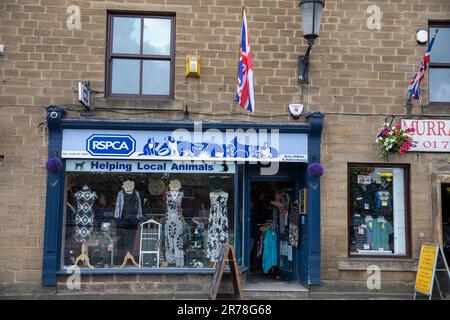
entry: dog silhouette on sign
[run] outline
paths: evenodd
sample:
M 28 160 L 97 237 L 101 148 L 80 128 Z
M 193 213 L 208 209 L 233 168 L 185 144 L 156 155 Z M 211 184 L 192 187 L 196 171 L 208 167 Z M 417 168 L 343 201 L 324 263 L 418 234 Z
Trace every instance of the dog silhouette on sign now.
M 82 163 L 75 163 L 75 170 L 79 170 L 82 171 L 84 170 L 84 166 L 85 162 L 80 162 Z

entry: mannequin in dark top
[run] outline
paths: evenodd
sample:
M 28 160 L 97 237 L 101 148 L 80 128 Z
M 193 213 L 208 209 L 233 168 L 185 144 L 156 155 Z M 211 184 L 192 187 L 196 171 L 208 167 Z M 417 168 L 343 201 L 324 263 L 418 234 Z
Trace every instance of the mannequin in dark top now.
M 143 218 L 142 211 L 140 193 L 134 189 L 134 181 L 125 181 L 122 186 L 123 190 L 119 191 L 117 195 L 115 212 L 114 216 L 117 221 L 117 229 L 119 237 L 118 246 L 118 257 L 122 256 L 128 252 L 133 252 L 135 238 L 139 220 Z

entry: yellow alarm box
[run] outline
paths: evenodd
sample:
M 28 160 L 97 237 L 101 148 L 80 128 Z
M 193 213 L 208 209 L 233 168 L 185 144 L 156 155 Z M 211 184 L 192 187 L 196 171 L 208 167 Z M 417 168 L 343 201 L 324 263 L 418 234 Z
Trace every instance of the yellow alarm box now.
M 200 77 L 200 56 L 196 55 L 190 55 L 186 56 L 186 77 Z

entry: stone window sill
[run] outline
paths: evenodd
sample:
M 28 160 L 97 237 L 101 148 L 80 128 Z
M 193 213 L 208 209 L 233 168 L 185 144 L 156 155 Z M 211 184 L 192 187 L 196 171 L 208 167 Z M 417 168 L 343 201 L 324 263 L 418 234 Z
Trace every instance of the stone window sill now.
M 345 258 L 338 258 L 338 270 L 343 271 L 367 271 L 367 268 L 372 265 L 375 265 L 379 267 L 381 271 L 400 271 L 413 272 L 417 271 L 418 259 L 397 259 L 375 258 Z

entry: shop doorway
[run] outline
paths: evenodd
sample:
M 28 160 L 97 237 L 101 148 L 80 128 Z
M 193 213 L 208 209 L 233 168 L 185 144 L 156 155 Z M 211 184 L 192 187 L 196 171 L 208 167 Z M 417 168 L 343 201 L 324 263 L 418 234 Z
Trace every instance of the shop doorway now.
M 441 198 L 442 212 L 442 219 L 443 245 L 444 251 L 448 264 L 450 264 L 450 184 L 441 184 L 441 192 L 442 200 Z
M 249 282 L 272 282 L 276 281 L 280 283 L 294 281 L 296 280 L 297 246 L 292 245 L 295 237 L 293 231 L 297 232 L 297 240 L 298 242 L 298 227 L 299 223 L 292 214 L 292 206 L 295 205 L 295 183 L 290 181 L 252 181 L 250 185 L 250 265 Z M 293 228 L 293 223 L 297 228 Z

